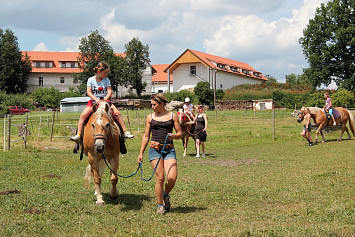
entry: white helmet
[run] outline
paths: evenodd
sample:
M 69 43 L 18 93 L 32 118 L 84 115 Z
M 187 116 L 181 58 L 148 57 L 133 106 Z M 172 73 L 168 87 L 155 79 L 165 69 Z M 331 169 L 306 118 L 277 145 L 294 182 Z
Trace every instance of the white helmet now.
M 188 102 L 190 102 L 190 98 L 188 97 L 186 97 L 185 100 L 186 104 Z

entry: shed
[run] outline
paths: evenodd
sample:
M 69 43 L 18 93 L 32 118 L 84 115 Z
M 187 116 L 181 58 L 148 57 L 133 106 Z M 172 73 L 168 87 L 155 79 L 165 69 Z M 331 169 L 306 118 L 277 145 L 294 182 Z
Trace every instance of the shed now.
M 273 108 L 273 99 L 264 99 L 260 100 L 253 100 L 253 110 L 272 110 Z
M 60 112 L 82 112 L 90 99 L 90 97 L 67 97 L 69 98 L 65 98 L 60 101 Z

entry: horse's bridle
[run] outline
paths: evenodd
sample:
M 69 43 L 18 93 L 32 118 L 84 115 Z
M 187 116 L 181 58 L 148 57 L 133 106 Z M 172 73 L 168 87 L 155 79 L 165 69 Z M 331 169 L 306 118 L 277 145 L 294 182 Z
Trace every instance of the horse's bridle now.
M 107 140 L 105 139 L 107 139 L 107 135 L 105 136 L 101 134 L 93 134 L 93 136 L 94 140 L 101 139 Z

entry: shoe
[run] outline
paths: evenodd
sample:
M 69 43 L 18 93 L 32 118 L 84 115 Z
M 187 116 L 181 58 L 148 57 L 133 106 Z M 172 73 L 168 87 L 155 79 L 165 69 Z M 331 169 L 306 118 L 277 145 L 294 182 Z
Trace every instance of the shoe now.
M 205 158 L 205 153 L 202 153 L 202 158 Z
M 313 143 L 309 143 L 308 146 L 313 146 Z
M 197 153 L 195 157 L 198 158 L 201 156 L 198 154 Z
M 78 143 L 80 142 L 81 138 L 79 135 L 76 135 L 72 137 L 71 136 L 70 140 L 75 142 Z
M 333 126 L 336 126 L 338 124 L 335 122 L 334 121 Z
M 159 205 L 156 212 L 158 214 L 165 215 L 165 209 L 164 205 Z
M 170 206 L 171 206 L 170 202 L 170 198 L 169 194 L 165 194 L 164 192 L 164 198 L 165 210 L 170 210 Z
M 128 130 L 124 135 L 125 138 L 132 138 L 135 136 L 133 135 L 132 135 Z

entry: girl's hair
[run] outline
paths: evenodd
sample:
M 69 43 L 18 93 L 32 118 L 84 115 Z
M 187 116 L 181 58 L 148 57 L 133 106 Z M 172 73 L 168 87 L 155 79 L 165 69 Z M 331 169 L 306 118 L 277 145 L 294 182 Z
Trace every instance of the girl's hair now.
M 323 93 L 328 96 L 329 96 L 329 93 L 327 92 Z
M 109 64 L 103 61 L 99 62 L 97 66 L 94 68 L 93 67 L 93 71 L 95 74 L 100 71 L 108 69 L 109 71 L 110 67 L 109 69 Z
M 202 105 L 198 105 L 197 108 L 199 109 L 203 109 L 203 106 Z
M 159 93 L 157 94 L 155 94 L 151 96 L 151 100 L 154 100 L 160 104 L 163 103 L 165 104 L 169 102 L 165 99 L 165 98 L 163 94 Z

